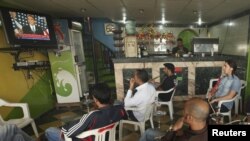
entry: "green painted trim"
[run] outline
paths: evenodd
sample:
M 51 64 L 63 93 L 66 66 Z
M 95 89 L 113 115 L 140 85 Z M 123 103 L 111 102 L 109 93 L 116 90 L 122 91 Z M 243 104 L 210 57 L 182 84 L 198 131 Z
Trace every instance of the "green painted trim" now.
M 197 32 L 191 29 L 185 29 L 179 33 L 178 38 L 182 38 L 183 39 L 183 43 L 184 47 L 188 48 L 189 51 L 192 51 L 192 46 L 191 45 L 193 37 L 198 37 L 198 33 L 195 33 Z

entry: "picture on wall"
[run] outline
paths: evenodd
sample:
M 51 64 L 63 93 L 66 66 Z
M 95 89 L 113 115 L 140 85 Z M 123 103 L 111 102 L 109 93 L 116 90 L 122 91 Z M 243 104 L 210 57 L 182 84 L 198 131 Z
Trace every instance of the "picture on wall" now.
M 104 26 L 105 34 L 108 35 L 113 35 L 113 31 L 115 28 L 115 24 L 113 23 L 105 23 Z

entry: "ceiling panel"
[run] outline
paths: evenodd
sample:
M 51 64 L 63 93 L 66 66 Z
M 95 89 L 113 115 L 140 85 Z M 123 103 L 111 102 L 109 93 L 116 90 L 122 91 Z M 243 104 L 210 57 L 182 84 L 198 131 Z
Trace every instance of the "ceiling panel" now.
M 135 19 L 139 23 L 159 23 L 164 15 L 166 20 L 172 23 L 191 24 L 197 21 L 200 14 L 204 22 L 209 23 L 217 21 L 244 11 L 250 8 L 250 0 L 42 0 L 38 1 L 30 0 L 1 0 L 0 5 L 6 3 L 12 7 L 35 11 L 37 12 L 49 14 L 55 17 L 84 17 L 82 16 L 110 18 L 115 21 L 121 21 L 125 13 L 127 19 Z M 144 13 L 140 13 L 140 9 L 144 9 Z M 194 10 L 198 10 L 198 14 L 194 14 Z M 81 9 L 86 9 L 86 11 L 82 13 Z

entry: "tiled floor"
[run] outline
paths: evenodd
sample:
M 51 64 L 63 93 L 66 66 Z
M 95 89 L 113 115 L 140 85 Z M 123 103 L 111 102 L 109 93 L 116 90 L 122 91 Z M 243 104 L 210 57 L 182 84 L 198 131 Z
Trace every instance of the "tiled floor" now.
M 54 109 L 48 112 L 42 116 L 35 120 L 38 130 L 38 131 L 40 135 L 49 127 L 59 127 L 63 125 L 65 123 L 81 117 L 81 115 L 82 115 L 87 112 L 87 108 L 85 107 L 84 106 L 82 110 L 80 107 L 72 107 L 68 108 L 66 107 L 62 107 L 57 110 L 58 109 Z M 162 116 L 154 116 L 154 124 L 155 128 L 159 128 L 160 130 L 165 131 L 167 130 L 170 124 L 171 124 L 180 117 L 181 117 L 182 113 L 183 105 L 184 102 L 174 102 L 174 121 L 169 120 L 168 108 L 167 106 L 159 107 L 158 110 L 163 111 L 167 111 L 167 114 Z M 138 140 L 140 136 L 140 132 L 138 131 L 134 131 L 134 130 L 133 126 L 129 125 L 124 125 L 123 134 L 123 141 L 138 141 Z M 25 128 L 23 130 L 29 134 L 34 136 L 32 128 L 29 126 Z M 242 115 L 237 117 L 233 117 L 233 119 L 242 119 Z M 150 128 L 150 124 L 149 121 L 146 125 L 146 128 Z

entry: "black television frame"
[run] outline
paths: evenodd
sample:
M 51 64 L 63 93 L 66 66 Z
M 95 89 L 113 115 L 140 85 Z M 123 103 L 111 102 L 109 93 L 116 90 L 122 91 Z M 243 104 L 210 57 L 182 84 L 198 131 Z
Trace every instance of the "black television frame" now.
M 0 16 L 2 20 L 2 25 L 3 25 L 7 41 L 11 48 L 16 49 L 39 49 L 58 49 L 57 42 L 53 26 L 52 18 L 49 15 L 36 12 L 11 8 L 0 7 Z M 46 20 L 49 32 L 49 36 L 50 40 L 29 39 L 20 39 L 16 38 L 14 31 L 14 30 L 9 12 L 10 11 L 19 12 L 27 14 L 37 15 L 38 16 L 42 16 L 46 18 Z

